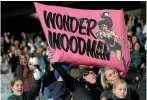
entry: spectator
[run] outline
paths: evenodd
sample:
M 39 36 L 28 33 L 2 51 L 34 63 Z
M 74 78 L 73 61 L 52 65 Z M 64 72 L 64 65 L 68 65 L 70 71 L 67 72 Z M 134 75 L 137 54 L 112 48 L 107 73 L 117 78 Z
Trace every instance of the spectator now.
M 30 39 L 29 40 L 28 46 L 30 47 L 29 53 L 32 54 L 33 54 L 35 50 L 33 41 L 34 40 Z
M 134 35 L 132 38 L 132 42 L 133 46 L 137 41 L 138 43 L 138 40 L 136 36 Z
M 134 13 L 131 13 L 129 19 L 128 23 L 127 24 L 127 30 L 131 30 L 135 24 L 135 18 Z
M 28 39 L 25 33 L 23 32 L 21 32 L 21 37 L 22 37 L 21 41 L 29 42 L 28 41 Z
M 79 81 L 74 78 L 67 73 L 64 69 L 65 68 L 62 68 L 60 63 L 54 63 L 53 65 L 54 69 L 58 71 L 60 75 L 63 79 L 63 80 L 67 86 L 67 87 L 72 93 L 73 100 L 99 100 L 100 98 L 101 92 L 102 94 L 102 89 L 101 89 L 99 85 L 98 87 L 97 75 L 95 74 L 97 74 L 94 70 L 93 68 L 85 68 L 83 71 L 82 76 L 80 81 L 79 79 Z
M 107 100 L 131 100 L 129 94 L 129 92 L 127 88 L 127 84 L 124 80 L 120 79 L 117 79 L 115 83 L 113 84 L 113 88 L 111 92 L 109 93 L 108 98 Z
M 7 74 L 9 71 L 10 66 L 8 62 L 9 62 L 8 56 L 5 54 L 2 55 L 1 70 L 2 75 L 3 74 Z
M 23 54 L 28 54 L 29 53 L 29 49 L 26 45 L 23 49 Z
M 143 34 L 142 33 L 142 29 L 139 27 L 137 27 L 136 30 L 136 35 L 142 47 L 144 47 L 145 43 L 145 39 Z
M 139 52 L 140 48 L 140 45 L 137 41 L 134 45 L 134 49 L 131 53 L 131 60 L 130 69 L 132 70 L 136 70 L 134 71 L 140 72 L 141 60 L 141 56 Z
M 36 38 L 35 45 L 34 43 L 35 48 L 38 48 L 43 46 L 44 44 L 44 42 L 43 42 L 41 37 L 39 36 L 37 36 Z
M 122 78 L 119 74 L 114 68 L 110 67 L 104 67 L 106 68 L 102 69 L 101 74 L 101 83 L 104 90 L 102 94 L 101 95 L 101 100 L 106 100 L 108 97 L 109 93 L 111 93 L 113 85 L 116 81 L 117 79 L 121 79 Z M 139 96 L 137 92 L 129 87 L 128 88 L 129 92 L 130 90 L 130 98 L 133 100 L 139 100 Z
M 19 60 L 17 56 L 16 55 L 16 50 L 15 46 L 12 45 L 10 49 L 11 49 L 10 54 L 9 52 L 10 61 L 9 61 L 11 68 L 11 72 L 14 73 L 19 62 Z
M 19 42 L 20 41 L 16 40 L 14 42 L 15 47 L 18 49 L 19 47 Z
M 38 77 L 40 72 L 36 69 L 34 69 L 33 76 L 33 82 L 31 86 L 32 87 L 28 89 L 30 90 L 24 91 L 24 85 L 23 80 L 22 80 L 19 78 L 14 78 L 11 82 L 11 94 L 10 92 L 6 98 L 6 100 L 35 100 L 36 98 L 39 94 L 39 92 L 41 84 L 40 78 Z
M 26 42 L 27 43 L 26 41 L 22 41 L 20 45 L 21 50 L 22 49 L 27 46 Z
M 132 39 L 133 33 L 132 31 L 128 31 L 127 34 L 130 41 L 131 37 Z
M 19 58 L 20 62 L 19 64 L 18 62 L 17 68 L 15 72 L 15 75 L 13 76 L 18 77 L 22 80 L 24 80 L 23 73 L 25 69 L 28 69 L 28 65 L 26 64 L 28 64 L 27 59 L 25 55 L 21 55 L 20 60 Z

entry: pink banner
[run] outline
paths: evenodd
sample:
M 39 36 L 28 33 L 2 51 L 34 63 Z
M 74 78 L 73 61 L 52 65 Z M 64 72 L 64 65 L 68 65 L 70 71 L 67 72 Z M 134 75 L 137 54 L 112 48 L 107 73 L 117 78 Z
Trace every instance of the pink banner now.
M 126 45 L 127 43 L 127 38 L 124 18 L 124 14 L 122 10 L 85 10 L 69 8 L 56 6 L 50 6 L 37 3 L 34 3 L 43 29 L 51 51 L 52 55 L 51 63 L 56 62 L 65 62 L 73 64 L 88 65 L 99 67 L 102 67 L 111 66 L 117 69 L 123 75 L 125 75 L 128 69 L 128 67 L 130 63 L 130 52 Z

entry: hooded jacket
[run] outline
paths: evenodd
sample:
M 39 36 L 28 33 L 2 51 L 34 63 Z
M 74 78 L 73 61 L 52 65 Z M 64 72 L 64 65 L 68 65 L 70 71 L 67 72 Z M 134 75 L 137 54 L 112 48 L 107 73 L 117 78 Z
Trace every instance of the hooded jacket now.
M 68 88 L 67 88 L 65 83 L 61 81 L 58 81 L 53 83 L 49 86 L 48 87 L 49 91 L 53 94 L 53 100 L 70 100 L 71 98 L 70 92 Z
M 59 73 L 63 80 L 67 86 L 68 89 L 72 92 L 73 100 L 100 100 L 100 96 L 102 92 L 102 90 L 97 83 L 93 84 L 90 83 L 84 80 L 80 80 L 80 81 L 77 80 L 70 75 L 62 68 L 60 63 L 54 63 L 53 66 Z

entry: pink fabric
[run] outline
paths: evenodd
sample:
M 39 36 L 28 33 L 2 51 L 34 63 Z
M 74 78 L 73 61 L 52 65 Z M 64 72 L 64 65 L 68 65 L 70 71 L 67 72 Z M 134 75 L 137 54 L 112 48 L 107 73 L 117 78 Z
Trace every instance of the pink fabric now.
M 105 12 L 109 12 L 109 16 L 111 17 L 113 23 L 112 30 L 117 35 L 124 39 L 124 40 L 127 41 L 126 29 L 125 27 L 124 14 L 122 10 L 86 10 L 69 8 L 65 7 L 53 6 L 44 5 L 39 3 L 34 3 L 36 8 L 36 12 L 37 12 L 45 35 L 49 45 L 52 56 L 51 63 L 56 62 L 65 62 L 73 64 L 88 65 L 99 67 L 102 67 L 111 66 L 115 68 L 116 68 L 124 77 L 128 69 L 130 62 L 130 54 L 129 50 L 126 46 L 126 42 L 125 43 L 116 39 L 113 40 L 115 41 L 121 45 L 121 49 L 125 60 L 127 64 L 125 68 L 124 65 L 122 62 L 122 60 L 118 60 L 116 55 L 114 52 L 110 52 L 110 60 L 99 59 L 95 57 L 92 57 L 90 53 L 89 52 L 89 57 L 86 51 L 85 52 L 83 55 L 79 54 L 79 48 L 83 48 L 84 43 L 81 43 L 80 46 L 78 44 L 78 49 L 76 53 L 73 53 L 70 49 L 67 51 L 63 50 L 63 48 L 59 49 L 55 44 L 56 48 L 52 48 L 54 47 L 50 45 L 52 44 L 49 40 L 49 39 L 54 38 L 53 34 L 59 35 L 60 32 L 61 36 L 60 39 L 63 37 L 63 43 L 64 41 L 63 47 L 69 46 L 69 49 L 72 46 L 72 49 L 75 50 L 77 45 L 76 41 L 74 38 L 71 45 L 69 45 L 69 43 L 64 36 L 67 35 L 68 40 L 71 39 L 72 36 L 77 39 L 78 42 L 77 36 L 78 37 L 83 38 L 86 43 L 87 46 L 88 44 L 87 45 L 88 38 L 91 42 L 90 45 L 92 46 L 93 41 L 96 41 L 96 44 L 95 51 L 98 47 L 99 49 L 99 45 L 97 48 L 98 43 L 103 43 L 103 49 L 102 53 L 104 54 L 104 45 L 104 43 L 107 48 L 105 48 L 106 49 L 108 49 L 107 44 L 106 46 L 105 41 L 94 37 L 99 30 L 99 32 L 101 31 L 99 28 L 98 21 L 105 20 L 100 16 Z M 89 33 L 89 35 L 87 29 L 88 27 L 88 22 L 84 21 L 82 24 L 83 27 L 86 27 L 81 30 L 86 33 L 81 35 L 79 31 L 79 27 L 78 25 L 78 29 L 75 33 L 64 29 L 65 28 L 60 29 L 56 26 L 60 26 L 60 21 L 62 22 L 62 26 L 65 21 L 63 23 L 61 19 L 61 14 L 63 19 L 63 15 L 65 15 L 67 19 L 68 16 L 73 17 L 78 19 L 79 23 L 80 23 L 79 19 L 82 18 L 87 18 L 88 20 L 93 19 L 97 22 L 96 26 L 92 29 L 92 33 Z M 55 16 L 54 24 L 55 22 L 56 29 L 54 29 L 54 28 L 51 21 L 50 20 L 52 19 L 48 19 L 47 16 L 49 16 L 49 12 L 51 12 L 50 15 L 52 12 L 52 18 L 54 18 L 55 12 L 57 16 Z M 72 28 L 74 28 L 74 30 L 76 26 L 76 22 L 74 19 L 74 21 L 72 24 Z M 60 43 L 60 47 L 62 47 L 61 44 L 62 40 L 56 40 Z M 93 21 L 90 25 L 92 28 L 92 26 L 94 23 Z M 52 35 L 49 36 L 49 31 L 50 31 Z M 47 27 L 47 23 L 49 25 L 50 23 L 50 28 L 48 25 Z M 55 21 L 57 18 L 58 22 Z M 71 22 L 70 20 L 69 25 Z M 93 32 L 94 36 L 92 34 Z M 46 11 L 46 16 L 45 14 Z

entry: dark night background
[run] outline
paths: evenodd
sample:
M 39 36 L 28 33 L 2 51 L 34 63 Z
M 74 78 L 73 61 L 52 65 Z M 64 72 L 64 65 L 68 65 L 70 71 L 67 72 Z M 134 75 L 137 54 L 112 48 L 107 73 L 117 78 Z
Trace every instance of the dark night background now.
M 1 26 L 2 24 L 1 30 L 2 34 L 1 32 L 2 36 L 4 32 L 8 32 L 8 31 L 12 34 L 16 36 L 21 32 L 23 31 L 27 33 L 43 31 L 42 30 L 39 20 L 36 18 L 31 17 L 30 14 L 35 13 L 35 8 L 32 1 L 2 1 L 1 4 Z M 145 2 L 137 1 L 71 1 L 67 2 L 63 1 L 46 1 L 44 2 L 42 1 L 38 3 L 41 3 L 49 5 L 63 6 L 67 7 L 83 9 L 99 10 L 102 9 L 124 9 L 124 11 L 127 11 L 135 9 L 139 9 L 145 6 Z

